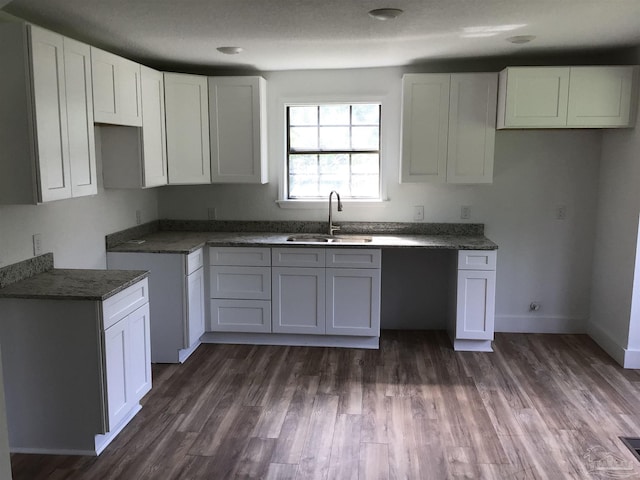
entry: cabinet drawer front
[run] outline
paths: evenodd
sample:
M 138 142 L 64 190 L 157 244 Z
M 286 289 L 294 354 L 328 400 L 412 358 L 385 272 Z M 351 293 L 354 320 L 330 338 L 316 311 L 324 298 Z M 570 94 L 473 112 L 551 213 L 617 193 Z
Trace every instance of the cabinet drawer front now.
M 209 247 L 209 265 L 225 265 L 248 266 L 271 266 L 271 257 L 269 248 L 229 247 Z
M 458 253 L 458 270 L 496 270 L 497 254 L 496 250 L 460 250 Z
M 211 306 L 211 331 L 218 331 L 241 332 L 248 332 L 271 333 L 271 301 L 249 300 L 236 300 L 212 299 L 210 304 Z
M 256 299 L 269 300 L 271 297 L 271 271 L 270 267 L 246 267 L 224 266 L 215 266 L 211 268 L 210 288 L 211 298 L 244 299 Z
M 381 250 L 375 249 L 340 248 L 338 249 L 327 249 L 326 262 L 326 267 L 343 268 L 381 268 Z
M 144 304 L 149 302 L 148 279 L 146 278 L 129 287 L 104 301 L 103 304 L 103 327 L 105 330 Z
M 298 267 L 325 267 L 325 249 L 307 248 L 274 248 L 272 251 L 272 265 L 275 266 Z
M 187 275 L 189 275 L 197 270 L 204 265 L 204 249 L 200 248 L 187 256 Z

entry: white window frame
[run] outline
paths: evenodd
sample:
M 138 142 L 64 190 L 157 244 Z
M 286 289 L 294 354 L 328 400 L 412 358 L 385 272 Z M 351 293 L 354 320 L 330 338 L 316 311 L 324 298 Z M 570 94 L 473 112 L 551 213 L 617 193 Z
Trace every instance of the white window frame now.
M 316 95 L 318 96 L 280 98 L 278 102 L 279 117 L 278 128 L 274 138 L 278 138 L 278 151 L 275 158 L 279 158 L 278 167 L 278 199 L 276 203 L 282 208 L 315 209 L 326 209 L 327 199 L 289 199 L 287 189 L 288 184 L 287 173 L 287 106 L 309 105 L 375 103 L 381 105 L 380 128 L 380 168 L 379 172 L 380 192 L 380 199 L 358 199 L 346 198 L 341 201 L 350 205 L 367 207 L 378 206 L 385 206 L 387 195 L 386 183 L 387 179 L 387 173 L 385 166 L 388 152 L 385 132 L 387 128 L 387 115 L 385 111 L 386 96 L 366 95 L 334 95 L 328 96 Z

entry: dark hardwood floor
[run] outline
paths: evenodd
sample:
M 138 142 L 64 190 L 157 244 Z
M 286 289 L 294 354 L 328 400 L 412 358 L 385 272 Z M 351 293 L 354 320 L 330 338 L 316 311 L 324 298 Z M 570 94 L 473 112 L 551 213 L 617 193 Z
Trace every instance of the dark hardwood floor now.
M 563 479 L 640 478 L 640 464 L 617 437 L 640 436 L 640 370 L 623 370 L 586 336 L 497 334 L 494 353 L 454 353 L 444 332 L 408 332 L 384 331 L 380 350 L 208 345 L 203 345 L 184 365 L 154 365 L 154 389 L 145 397 L 143 409 L 99 458 L 13 454 L 11 458 L 15 480 L 58 479 L 339 479 Z

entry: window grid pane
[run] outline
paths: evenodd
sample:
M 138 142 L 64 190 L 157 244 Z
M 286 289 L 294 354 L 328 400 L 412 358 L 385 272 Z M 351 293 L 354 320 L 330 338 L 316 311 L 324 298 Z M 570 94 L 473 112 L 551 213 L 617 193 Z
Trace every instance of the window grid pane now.
M 327 197 L 331 190 L 337 190 L 343 198 L 353 198 L 372 199 L 380 198 L 380 104 L 328 104 L 320 105 L 287 106 L 287 161 L 288 199 L 314 199 Z

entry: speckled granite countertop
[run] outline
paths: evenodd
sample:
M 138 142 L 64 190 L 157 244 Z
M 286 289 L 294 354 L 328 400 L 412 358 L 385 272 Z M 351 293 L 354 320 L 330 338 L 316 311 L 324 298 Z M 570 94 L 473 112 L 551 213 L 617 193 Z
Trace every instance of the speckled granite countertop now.
M 127 270 L 96 270 L 74 269 L 52 269 L 15 282 L 0 289 L 0 298 L 50 299 L 57 300 L 84 300 L 103 301 L 131 285 L 147 277 L 149 273 L 145 271 Z
M 107 249 L 111 252 L 166 253 L 177 253 L 188 254 L 205 245 L 214 246 L 310 247 L 321 248 L 337 248 L 341 247 L 358 248 L 416 248 L 466 250 L 491 250 L 499 248 L 496 244 L 482 235 L 434 235 L 378 234 L 364 235 L 370 237 L 373 241 L 364 243 L 352 243 L 346 242 L 334 243 L 324 242 L 286 241 L 292 234 L 288 233 L 250 232 L 243 233 L 227 232 L 192 232 L 162 231 L 143 236 L 139 238 L 144 243 L 132 242 L 126 242 Z M 345 234 L 345 236 L 362 236 L 362 234 Z

